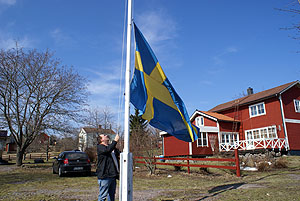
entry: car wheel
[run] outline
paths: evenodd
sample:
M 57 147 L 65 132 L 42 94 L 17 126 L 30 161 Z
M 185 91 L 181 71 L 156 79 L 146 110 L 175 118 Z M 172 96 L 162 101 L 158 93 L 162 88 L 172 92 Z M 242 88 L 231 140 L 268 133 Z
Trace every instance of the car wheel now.
M 62 177 L 63 175 L 61 167 L 59 167 L 58 172 L 59 177 Z

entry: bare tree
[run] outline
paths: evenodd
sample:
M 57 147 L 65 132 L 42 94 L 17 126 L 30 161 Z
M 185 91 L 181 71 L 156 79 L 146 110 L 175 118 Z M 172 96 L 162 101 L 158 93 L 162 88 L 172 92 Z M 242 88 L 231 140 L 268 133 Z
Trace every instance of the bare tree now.
M 102 111 L 102 124 L 104 127 L 104 129 L 108 129 L 112 127 L 113 123 L 113 120 L 114 116 L 111 110 L 107 105 Z
M 285 12 L 290 14 L 295 18 L 293 19 L 297 19 L 296 17 L 298 16 L 299 18 L 300 14 L 300 0 L 291 0 L 286 6 L 286 8 L 282 8 L 278 9 L 277 10 Z M 296 32 L 290 37 L 297 40 L 300 40 L 300 20 L 298 20 L 287 27 L 282 29 Z
M 78 137 L 77 133 L 69 134 L 63 134 L 60 139 L 57 140 L 56 146 L 57 146 L 56 148 L 58 151 L 73 150 L 77 149 L 78 145 Z
M 153 128 L 149 126 L 146 120 L 144 120 L 137 109 L 135 109 L 135 114 L 131 114 L 130 117 L 130 144 L 131 152 L 132 152 L 134 156 L 143 156 L 144 158 L 145 165 L 148 170 L 150 175 L 155 174 L 156 167 L 154 158 L 157 153 L 158 148 L 158 144 L 159 134 L 158 130 Z M 135 166 L 135 162 L 134 160 L 134 164 Z
M 79 119 L 78 114 L 81 110 L 81 105 L 85 103 L 86 91 L 85 80 L 79 75 L 73 72 L 72 69 L 62 65 L 58 59 L 53 58 L 53 54 L 49 51 L 39 52 L 36 50 L 25 50 L 16 46 L 17 47 L 9 50 L 0 50 L 0 115 L 4 117 L 6 126 L 17 143 L 17 165 L 21 166 L 23 155 L 27 148 L 34 140 L 40 132 L 67 132 L 73 127 L 71 123 Z
M 115 125 L 114 120 L 114 116 L 111 110 L 108 106 L 107 106 L 102 109 L 96 108 L 90 108 L 86 110 L 87 114 L 86 113 L 85 121 L 88 126 L 97 127 L 100 125 L 102 125 L 104 129 L 108 129 Z
M 84 121 L 87 126 L 95 127 L 95 128 L 99 126 L 101 123 L 101 118 L 102 118 L 100 110 L 97 108 L 90 108 L 86 109 L 86 114 L 85 121 Z

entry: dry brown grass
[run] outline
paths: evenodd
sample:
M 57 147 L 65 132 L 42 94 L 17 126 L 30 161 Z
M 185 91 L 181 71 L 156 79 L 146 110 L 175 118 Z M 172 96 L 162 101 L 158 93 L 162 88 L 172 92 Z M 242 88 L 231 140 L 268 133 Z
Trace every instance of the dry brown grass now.
M 259 170 L 257 171 L 269 171 L 274 169 L 287 168 L 288 166 L 288 162 L 285 157 L 286 156 L 278 157 L 274 157 L 267 155 L 252 155 L 254 156 L 246 157 L 242 157 L 240 161 L 241 165 L 245 167 L 255 167 Z
M 274 166 L 276 168 L 287 168 L 288 166 L 288 162 L 286 158 L 281 157 L 279 158 L 275 161 Z
M 134 200 L 222 200 L 297 200 L 300 196 L 300 157 L 294 156 L 276 160 L 278 164 L 287 164 L 287 168 L 273 168 L 268 171 L 258 172 L 250 172 L 242 171 L 242 176 L 239 178 L 227 171 L 221 169 L 209 168 L 206 170 L 211 174 L 205 174 L 198 168 L 191 168 L 191 174 L 188 174 L 185 167 L 180 171 L 175 171 L 173 167 L 163 168 L 159 168 L 156 175 L 148 176 L 148 170 L 144 167 L 138 168 L 134 173 L 133 181 L 134 193 Z M 0 200 L 85 200 L 97 200 L 98 190 L 97 178 L 94 176 L 89 177 L 75 176 L 71 176 L 60 178 L 56 175 L 52 175 L 51 165 L 50 161 L 43 164 L 25 164 L 24 167 L 8 166 L 0 166 Z
M 259 172 L 260 170 L 262 172 L 263 171 L 267 171 L 271 170 L 271 164 L 269 162 L 265 161 L 260 161 L 262 162 L 258 162 L 256 166 Z

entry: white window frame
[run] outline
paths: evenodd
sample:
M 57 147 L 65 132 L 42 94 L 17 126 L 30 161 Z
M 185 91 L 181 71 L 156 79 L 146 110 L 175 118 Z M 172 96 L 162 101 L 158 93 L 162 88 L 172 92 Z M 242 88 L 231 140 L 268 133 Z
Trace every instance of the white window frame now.
M 208 147 L 208 136 L 207 132 L 200 132 L 197 140 L 197 147 Z
M 199 116 L 197 117 L 196 118 L 196 125 L 197 127 L 204 126 L 204 117 L 203 116 Z
M 249 130 L 245 130 L 245 139 L 250 141 L 266 139 L 270 139 L 278 138 L 277 129 L 276 131 L 276 127 L 275 125 L 273 126 L 263 127 Z M 260 137 L 256 138 L 255 139 L 254 133 L 255 133 L 258 132 L 258 136 Z M 274 133 L 269 131 L 274 131 L 275 135 L 276 136 L 270 135 Z M 267 137 L 268 138 L 265 138 L 265 132 L 262 131 L 266 131 Z M 248 136 L 249 133 L 250 139 Z
M 300 113 L 300 100 L 294 99 L 295 112 Z
M 233 146 L 234 142 L 240 141 L 239 140 L 239 136 L 238 132 L 221 132 L 221 142 L 225 144 L 232 144 Z
M 262 103 L 259 103 L 252 105 L 249 106 L 249 112 L 250 118 L 259 116 L 267 114 L 266 113 L 266 111 L 264 102 L 260 102 Z M 259 113 L 259 111 L 262 111 L 258 108 L 261 106 L 262 106 L 263 112 Z M 252 109 L 255 110 L 256 114 L 252 114 Z

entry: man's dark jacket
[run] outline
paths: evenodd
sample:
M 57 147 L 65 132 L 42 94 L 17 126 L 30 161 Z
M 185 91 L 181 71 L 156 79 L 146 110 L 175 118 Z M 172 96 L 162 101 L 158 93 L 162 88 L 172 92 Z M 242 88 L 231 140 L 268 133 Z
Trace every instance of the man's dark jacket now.
M 97 152 L 98 156 L 97 167 L 97 175 L 98 179 L 111 178 L 118 178 L 119 176 L 119 174 L 115 165 L 111 154 L 113 149 L 118 160 L 120 151 L 116 148 L 117 141 L 112 141 L 112 143 L 107 146 L 100 144 L 97 145 Z

